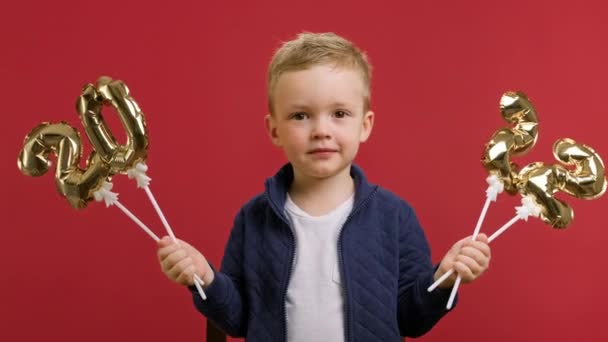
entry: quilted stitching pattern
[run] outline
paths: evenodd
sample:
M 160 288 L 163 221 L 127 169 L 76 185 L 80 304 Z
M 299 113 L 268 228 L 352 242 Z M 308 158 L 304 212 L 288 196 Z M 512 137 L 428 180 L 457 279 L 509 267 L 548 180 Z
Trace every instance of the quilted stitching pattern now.
M 423 289 L 430 284 L 433 271 L 426 240 L 411 208 L 392 193 L 367 183 L 360 169 L 353 165 L 351 173 L 355 179 L 357 188 L 353 213 L 343 229 L 341 240 L 343 284 L 345 288 L 347 335 L 349 341 L 402 341 L 400 335 L 417 336 L 429 330 L 444 314 L 445 293 L 429 294 Z M 247 341 L 285 341 L 285 297 L 294 249 L 294 241 L 281 209 L 284 205 L 286 188 L 291 183 L 291 169 L 288 164 L 275 177 L 268 180 L 266 193 L 256 197 L 244 206 L 237 217 L 227 245 L 220 273 L 207 291 L 209 299 L 203 302 L 194 294 L 196 308 L 233 336 L 245 336 Z

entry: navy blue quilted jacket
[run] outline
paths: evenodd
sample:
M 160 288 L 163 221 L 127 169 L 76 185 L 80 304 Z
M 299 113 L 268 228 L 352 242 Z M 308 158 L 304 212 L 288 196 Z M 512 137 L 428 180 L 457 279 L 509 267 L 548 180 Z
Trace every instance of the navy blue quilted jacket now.
M 437 289 L 430 294 L 425 289 L 432 283 L 434 270 L 427 241 L 411 207 L 395 195 L 375 185 L 369 184 L 360 168 L 353 164 L 351 172 L 356 188 L 353 209 L 341 231 L 338 248 L 344 289 L 346 341 L 401 341 L 401 336 L 419 336 L 427 332 L 446 312 L 445 307 L 450 291 Z M 248 342 L 287 341 L 285 300 L 295 252 L 295 241 L 283 209 L 287 191 L 293 179 L 293 169 L 288 163 L 274 177 L 267 179 L 265 192 L 253 198 L 237 214 L 225 251 L 220 272 L 216 272 L 214 280 L 206 291 L 208 299 L 204 302 L 193 289 L 194 304 L 199 311 L 232 336 L 245 337 Z

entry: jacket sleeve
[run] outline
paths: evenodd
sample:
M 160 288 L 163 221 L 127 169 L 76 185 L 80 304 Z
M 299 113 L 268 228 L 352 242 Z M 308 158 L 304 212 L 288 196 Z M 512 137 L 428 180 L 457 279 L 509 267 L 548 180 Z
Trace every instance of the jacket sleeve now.
M 398 319 L 401 336 L 416 337 L 426 334 L 447 312 L 446 305 L 451 289 L 446 289 L 437 288 L 430 293 L 426 290 L 433 282 L 433 276 L 436 268 L 431 263 L 430 250 L 427 240 L 412 208 L 405 204 L 406 208 L 400 210 L 399 242 L 400 246 L 398 297 Z
M 198 311 L 212 321 L 229 335 L 235 337 L 244 337 L 247 329 L 247 303 L 245 299 L 243 263 L 244 219 L 243 210 L 236 216 L 230 236 L 226 246 L 220 273 L 213 268 L 215 273 L 213 283 L 204 291 L 208 298 L 202 301 L 195 287 L 190 287 L 193 297 L 194 304 Z

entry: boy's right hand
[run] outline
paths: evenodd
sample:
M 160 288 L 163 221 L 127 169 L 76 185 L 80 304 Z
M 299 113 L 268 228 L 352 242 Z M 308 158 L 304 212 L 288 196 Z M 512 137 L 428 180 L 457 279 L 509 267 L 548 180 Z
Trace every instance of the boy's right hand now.
M 187 286 L 194 286 L 194 281 L 193 277 L 195 273 L 203 280 L 204 284 L 203 288 L 207 288 L 214 279 L 214 273 L 206 259 L 200 252 L 186 242 L 179 240 L 177 245 L 169 236 L 164 236 L 158 243 L 159 248 L 157 253 L 161 268 L 164 274 L 170 279 L 180 284 Z

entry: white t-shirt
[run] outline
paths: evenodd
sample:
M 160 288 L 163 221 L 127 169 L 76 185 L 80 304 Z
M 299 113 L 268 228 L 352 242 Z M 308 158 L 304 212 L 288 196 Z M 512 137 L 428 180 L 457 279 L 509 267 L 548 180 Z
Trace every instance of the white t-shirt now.
M 288 195 L 284 209 L 290 221 L 290 225 L 295 237 L 295 256 L 286 298 L 287 342 L 305 342 L 324 341 L 341 342 L 345 341 L 344 306 L 344 299 L 343 290 L 340 279 L 340 270 L 338 254 L 338 239 L 341 229 L 352 209 L 354 200 L 354 195 L 340 205 L 331 212 L 322 216 L 311 216 L 297 206 Z

